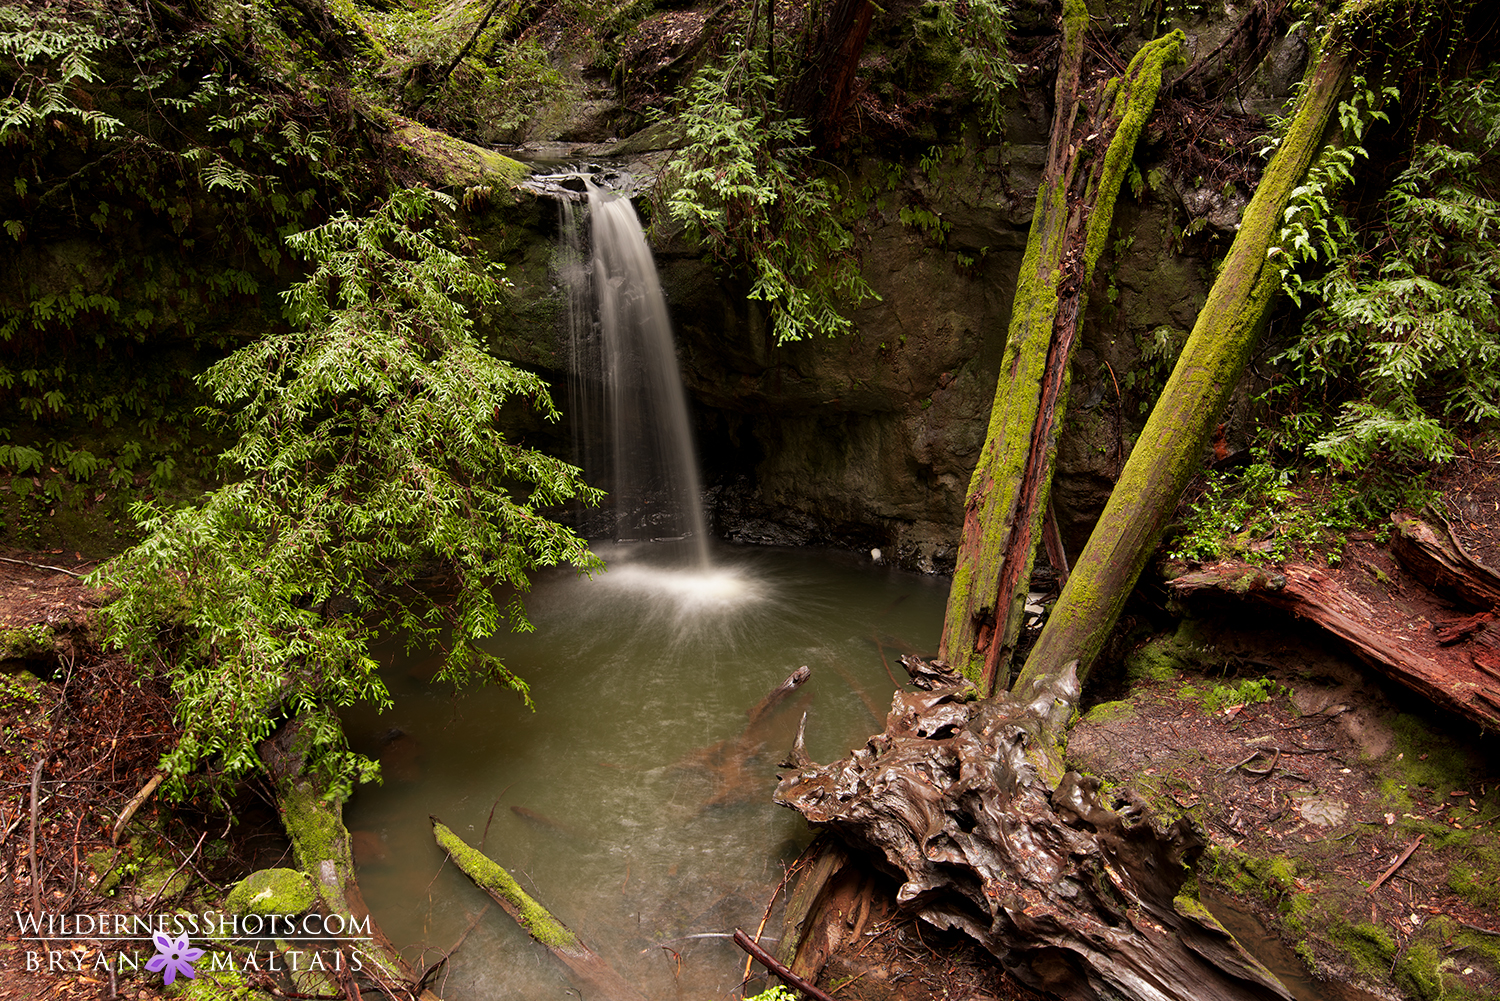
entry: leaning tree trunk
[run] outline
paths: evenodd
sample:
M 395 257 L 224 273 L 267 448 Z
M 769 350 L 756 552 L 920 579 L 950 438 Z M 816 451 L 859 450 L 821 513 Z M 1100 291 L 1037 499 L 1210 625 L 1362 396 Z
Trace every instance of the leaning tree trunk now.
M 1040 265 L 1042 248 L 1083 287 L 1094 227 L 1077 251 L 1063 250 L 1059 173 L 1038 197 L 1038 216 L 1020 282 L 1034 289 L 1015 309 L 1024 334 L 1011 340 L 982 471 L 976 473 L 964 545 L 984 558 L 962 565 L 945 630 L 945 650 L 967 676 L 933 681 L 933 666 L 907 663 L 923 693 L 898 693 L 884 731 L 843 761 L 821 767 L 807 758 L 799 738 L 775 797 L 873 857 L 903 881 L 896 899 L 933 924 L 965 930 L 1023 982 L 1066 999 L 1242 1001 L 1290 997 L 1283 985 L 1241 949 L 1184 886 L 1202 842 L 1186 822 L 1162 827 L 1128 789 L 1106 798 L 1097 780 L 1064 771 L 1062 739 L 1080 693 L 1079 675 L 1092 660 L 1169 516 L 1248 357 L 1251 340 L 1279 280 L 1278 262 L 1267 260 L 1285 204 L 1317 149 L 1348 71 L 1344 59 L 1330 47 L 1313 72 L 1287 135 L 1249 206 L 1238 237 L 1162 397 L 1026 668 L 1011 690 L 974 702 L 973 672 L 992 648 L 1006 646 L 1005 614 L 990 619 L 990 647 L 979 640 L 985 610 L 1006 609 L 1021 584 L 1045 498 L 1053 430 L 1042 404 L 1012 401 L 1045 375 L 1059 410 L 1066 354 L 1054 348 L 1054 330 L 1075 321 L 1077 304 L 1054 302 L 1073 289 Z M 1023 435 L 1026 460 L 1006 435 Z M 981 586 L 996 598 L 975 600 Z M 1031 415 L 1011 424 L 1012 410 Z
M 985 443 L 969 487 L 962 538 L 943 630 L 941 656 L 987 693 L 1005 687 L 1021 620 L 1025 594 L 1048 497 L 1077 327 L 1094 269 L 1111 226 L 1114 204 L 1137 139 L 1154 106 L 1164 66 L 1182 61 L 1183 34 L 1179 29 L 1143 46 L 1123 75 L 1087 97 L 1078 93 L 1088 12 L 1080 0 L 1069 0 L 1064 10 L 1064 38 L 1048 162 L 1039 187 L 1033 219 L 1015 295 L 1008 339 Z
M 1286 135 L 1256 189 L 1235 240 L 1164 389 L 1017 682 L 1019 690 L 1075 660 L 1085 676 L 1173 514 L 1185 488 L 1198 468 L 1212 431 L 1246 365 L 1265 311 L 1280 282 L 1280 264 L 1272 252 L 1287 202 L 1321 146 L 1327 123 L 1351 70 L 1338 44 L 1328 43 L 1304 91 Z

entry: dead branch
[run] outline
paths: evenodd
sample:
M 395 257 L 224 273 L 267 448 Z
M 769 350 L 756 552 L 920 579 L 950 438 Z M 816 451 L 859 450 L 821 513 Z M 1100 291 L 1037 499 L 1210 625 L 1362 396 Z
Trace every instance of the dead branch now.
M 152 794 L 166 777 L 165 771 L 157 771 L 152 777 L 124 807 L 112 830 L 111 840 L 113 844 L 117 844 L 123 830 L 138 809 Z
M 60 572 L 81 579 L 84 575 L 75 572 L 75 571 L 60 567 L 50 565 L 46 565 L 24 560 L 5 557 L 0 557 L 0 561 L 21 565 L 36 569 L 46 570 Z
M 789 985 L 813 998 L 817 1001 L 833 1001 L 832 997 L 793 973 L 753 942 L 743 930 L 735 929 L 734 942 L 756 960 Z
M 38 798 L 40 783 L 40 777 L 47 757 L 44 753 L 36 763 L 32 772 L 30 787 L 30 830 L 29 834 L 30 874 L 33 916 L 40 916 L 41 908 L 40 896 L 42 882 L 37 850 L 37 832 L 39 809 Z
M 1419 834 L 1412 844 L 1406 848 L 1403 852 L 1366 890 L 1367 895 L 1372 893 L 1399 869 L 1412 855 L 1424 839 L 1425 834 Z

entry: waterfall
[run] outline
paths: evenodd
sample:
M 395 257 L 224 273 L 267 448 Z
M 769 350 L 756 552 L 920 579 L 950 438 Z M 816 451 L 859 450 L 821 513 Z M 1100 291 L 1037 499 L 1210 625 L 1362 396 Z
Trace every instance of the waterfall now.
M 588 236 L 571 199 L 562 197 L 558 272 L 569 290 L 570 416 L 574 422 L 576 458 L 590 482 L 607 489 L 614 514 L 614 534 L 617 541 L 689 539 L 697 567 L 709 565 L 708 541 L 693 437 L 666 304 L 649 246 L 629 197 L 576 173 L 587 197 Z M 548 183 L 546 191 L 567 195 L 561 188 Z M 590 424 L 602 424 L 603 434 L 596 433 Z

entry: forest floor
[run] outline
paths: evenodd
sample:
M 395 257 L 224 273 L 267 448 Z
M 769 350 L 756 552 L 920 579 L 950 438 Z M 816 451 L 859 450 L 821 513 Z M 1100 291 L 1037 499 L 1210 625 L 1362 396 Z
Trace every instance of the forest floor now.
M 1306 1001 L 1370 998 L 1500 998 L 1500 747 L 1474 723 L 1445 713 L 1358 663 L 1331 638 L 1292 617 L 1222 597 L 1190 603 L 1174 632 L 1142 629 L 1114 678 L 1092 678 L 1093 698 L 1069 736 L 1069 765 L 1102 776 L 1112 789 L 1134 788 L 1164 821 L 1189 814 L 1204 841 L 1199 891 L 1212 910 Z M 49 942 L 17 925 L 17 914 L 154 913 L 181 906 L 215 906 L 226 887 L 256 868 L 285 863 L 286 844 L 273 811 L 251 790 L 237 806 L 238 824 L 146 800 L 117 848 L 110 837 L 115 822 L 175 738 L 167 693 L 91 642 L 87 622 L 104 597 L 73 575 L 89 568 L 76 554 L 0 552 L 0 888 L 0 1000 L 178 997 L 145 970 L 110 975 L 119 944 L 60 928 Z M 824 965 L 818 983 L 842 1001 L 1009 1000 L 1033 997 L 975 944 L 903 918 L 892 902 L 895 886 L 879 882 L 857 934 Z M 1469 550 L 1491 566 L 1500 563 L 1500 465 L 1485 458 L 1444 486 L 1453 522 Z M 1356 539 L 1338 569 L 1395 629 L 1408 628 L 1414 594 L 1375 539 Z

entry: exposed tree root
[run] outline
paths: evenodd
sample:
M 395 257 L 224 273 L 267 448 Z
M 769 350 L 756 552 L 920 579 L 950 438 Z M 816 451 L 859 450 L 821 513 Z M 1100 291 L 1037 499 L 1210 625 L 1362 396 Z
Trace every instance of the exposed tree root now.
M 904 881 L 896 900 L 936 927 L 961 929 L 987 948 L 1014 977 L 1031 987 L 1079 1001 L 1108 997 L 1145 1001 L 1236 1001 L 1290 997 L 1279 981 L 1250 957 L 1197 901 L 1179 894 L 1202 843 L 1185 822 L 1163 828 L 1151 822 L 1139 800 L 1123 793 L 1111 808 L 1100 798 L 1098 780 L 1061 772 L 1055 737 L 1077 701 L 1077 679 L 1071 670 L 1023 700 L 1006 696 L 971 702 L 972 688 L 957 682 L 897 696 L 885 731 L 844 761 L 821 767 L 808 760 L 799 742 L 775 798 L 872 856 Z

